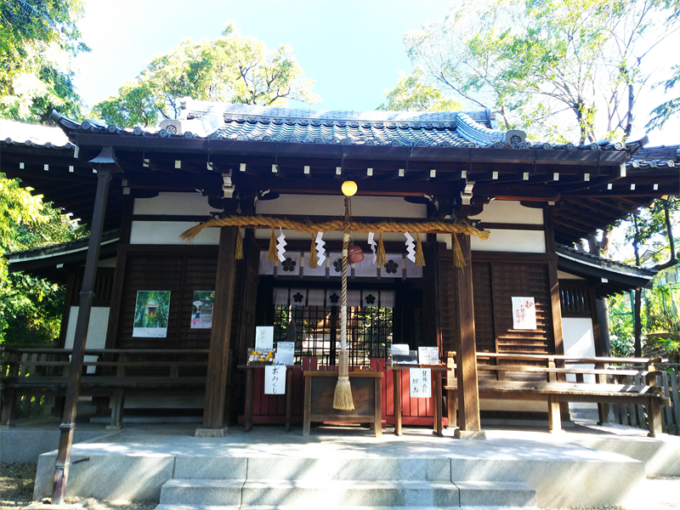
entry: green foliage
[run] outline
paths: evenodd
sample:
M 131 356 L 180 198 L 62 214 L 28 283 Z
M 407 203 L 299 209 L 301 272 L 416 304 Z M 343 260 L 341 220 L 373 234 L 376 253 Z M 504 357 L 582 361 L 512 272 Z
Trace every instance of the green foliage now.
M 641 321 L 643 340 L 643 351 L 645 355 L 654 356 L 670 357 L 677 360 L 680 346 L 680 285 L 662 282 L 662 275 L 658 274 L 654 280 L 653 288 L 643 290 Z M 634 351 L 634 322 L 630 295 L 626 294 L 609 297 L 609 325 L 612 354 L 616 356 L 632 356 Z
M 93 107 L 93 114 L 109 123 L 124 127 L 132 127 L 137 125 L 152 126 L 165 118 L 178 118 L 180 114 L 180 100 L 186 96 L 196 100 L 217 101 L 268 106 L 286 106 L 289 98 L 311 104 L 318 102 L 319 98 L 311 92 L 313 81 L 305 77 L 290 46 L 284 45 L 272 51 L 256 38 L 239 35 L 233 23 L 228 23 L 223 35 L 212 41 L 204 40 L 196 42 L 187 39 L 167 53 L 156 57 L 136 79 L 123 85 L 117 95 L 99 103 Z
M 457 101 L 445 98 L 443 94 L 436 88 L 426 84 L 423 82 L 424 74 L 422 70 L 417 68 L 411 75 L 407 76 L 400 72 L 400 80 L 394 88 L 390 90 L 385 90 L 387 101 L 379 106 L 376 110 L 421 112 L 434 111 L 455 111 L 460 110 L 461 104 Z
M 666 209 L 668 210 L 671 227 L 673 231 L 674 240 L 680 238 L 680 196 L 669 196 L 667 200 L 661 199 L 653 201 L 650 207 L 642 210 L 636 217 L 637 229 L 633 220 L 622 224 L 625 229 L 624 233 L 626 242 L 638 242 L 640 246 L 640 254 L 646 258 L 658 264 L 670 258 L 670 247 L 667 235 L 666 216 Z
M 76 93 L 72 82 L 73 74 L 71 63 L 76 54 L 89 49 L 79 40 L 80 34 L 75 24 L 83 12 L 82 0 L 4 0 L 0 5 L 0 117 L 35 122 L 48 121 L 52 108 L 77 119 L 80 115 L 80 98 Z
M 14 251 L 19 251 L 72 240 L 86 235 L 84 228 L 71 221 L 57 209 L 48 204 L 43 203 L 41 197 L 32 196 L 28 189 L 21 188 L 18 180 L 6 178 L 0 173 L 0 342 L 42 344 L 52 342 L 58 335 L 64 296 L 64 290 L 57 285 L 22 273 L 8 273 L 7 261 L 1 254 Z
M 652 112 L 653 116 L 646 127 L 650 129 L 658 128 L 662 128 L 666 121 L 668 120 L 674 115 L 680 114 L 680 95 L 663 103 L 656 107 Z M 663 85 L 666 93 L 680 83 L 680 65 L 672 66 L 673 75 L 667 80 L 656 85 Z
M 521 127 L 553 140 L 564 141 L 577 134 L 581 142 L 610 138 L 627 139 L 633 127 L 635 102 L 647 85 L 651 75 L 643 71 L 643 63 L 650 59 L 661 57 L 659 43 L 676 33 L 680 27 L 678 17 L 671 14 L 677 11 L 677 2 L 654 0 L 466 0 L 456 3 L 444 20 L 407 33 L 405 39 L 408 54 L 414 64 L 423 68 L 428 78 L 469 104 L 497 110 L 504 128 Z
M 632 356 L 634 352 L 634 325 L 632 309 L 629 294 L 616 295 L 609 298 L 609 325 L 611 352 L 613 356 L 621 357 Z

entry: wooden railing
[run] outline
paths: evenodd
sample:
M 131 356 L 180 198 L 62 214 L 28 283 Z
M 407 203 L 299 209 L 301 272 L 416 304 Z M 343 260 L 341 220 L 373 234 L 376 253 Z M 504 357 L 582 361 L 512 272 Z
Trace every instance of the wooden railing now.
M 178 388 L 187 389 L 204 387 L 207 368 L 208 350 L 186 349 L 170 350 L 164 349 L 90 349 L 85 351 L 81 379 L 81 394 L 110 396 L 114 398 L 113 413 L 112 417 L 118 419 L 118 426 L 122 414 L 123 400 L 126 392 L 154 391 Z M 48 414 L 59 411 L 60 398 L 65 394 L 72 350 L 47 348 L 20 348 L 2 347 L 0 351 L 0 382 L 1 398 L 0 425 L 10 426 L 14 419 Z
M 660 363 L 656 365 L 658 371 L 656 378 L 656 385 L 662 388 L 663 395 L 671 401 L 671 406 L 664 406 L 662 410 L 663 428 L 664 432 L 675 435 L 680 435 L 680 363 Z M 612 409 L 615 421 L 620 424 L 647 429 L 648 419 L 644 406 L 629 404 L 613 404 Z M 639 378 L 627 374 L 621 381 L 630 384 L 638 384 Z
M 679 421 L 677 395 L 673 401 L 673 381 L 677 392 L 677 373 L 668 373 L 661 368 L 667 364 L 660 358 L 577 357 L 561 355 L 550 355 L 477 353 L 478 367 L 479 393 L 482 398 L 494 398 L 538 400 L 547 399 L 549 406 L 549 417 L 559 419 L 559 402 L 598 402 L 599 422 L 609 422 L 609 405 L 613 405 L 617 422 L 649 428 L 651 436 L 662 432 L 677 433 L 677 425 Z M 454 400 L 457 383 L 455 379 L 456 355 L 450 351 L 448 358 L 447 386 Z M 653 421 L 650 417 L 650 410 L 654 413 Z

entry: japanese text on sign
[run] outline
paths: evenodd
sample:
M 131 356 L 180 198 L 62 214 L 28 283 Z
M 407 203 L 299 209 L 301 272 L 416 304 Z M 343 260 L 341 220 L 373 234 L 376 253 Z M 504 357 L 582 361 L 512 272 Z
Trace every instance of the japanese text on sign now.
M 274 326 L 257 326 L 256 331 L 255 348 L 260 351 L 271 350 L 273 349 Z
M 533 297 L 512 297 L 513 321 L 513 329 L 532 330 L 537 330 L 536 315 L 535 302 Z
M 411 398 L 431 398 L 431 370 L 428 368 L 413 368 L 409 369 L 410 381 L 410 394 Z
M 285 381 L 286 367 L 273 365 L 274 366 L 265 366 L 265 384 L 264 393 L 267 395 L 281 395 L 285 394 L 286 387 Z

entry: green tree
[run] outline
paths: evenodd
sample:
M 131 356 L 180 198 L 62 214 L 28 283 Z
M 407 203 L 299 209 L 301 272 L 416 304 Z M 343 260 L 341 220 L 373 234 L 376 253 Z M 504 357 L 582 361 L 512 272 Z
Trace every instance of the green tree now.
M 651 118 L 646 127 L 650 129 L 661 128 L 672 116 L 680 114 L 680 94 L 678 97 L 672 98 L 656 107 L 652 112 L 653 117 Z M 666 94 L 680 82 L 680 64 L 672 67 L 673 74 L 669 79 L 656 85 L 663 87 Z
M 81 103 L 72 83 L 73 71 L 71 66 L 74 56 L 88 48 L 81 42 L 76 23 L 83 13 L 82 0 L 3 0 L 0 4 L 0 117 L 31 122 L 48 122 L 50 112 L 54 109 L 77 119 L 80 115 Z M 57 209 L 31 194 L 31 190 L 21 188 L 18 179 L 10 180 L 0 173 L 0 341 L 15 343 L 48 343 L 58 335 L 63 299 L 63 289 L 49 282 L 23 274 L 8 273 L 6 260 L 1 254 L 70 240 L 83 234 L 83 229 L 74 224 Z
M 67 241 L 86 235 L 84 228 L 78 225 L 49 204 L 43 204 L 41 196 L 33 196 L 30 190 L 21 188 L 18 181 L 7 179 L 0 175 L 0 341 L 15 344 L 41 344 L 50 343 L 58 335 L 64 296 L 64 289 L 57 285 L 22 273 L 8 273 L 7 261 L 2 255 L 8 252 L 24 250 Z
M 406 76 L 404 73 L 400 73 L 400 79 L 396 86 L 390 90 L 385 90 L 387 101 L 378 106 L 377 110 L 422 112 L 431 111 L 455 111 L 460 110 L 461 104 L 455 100 L 445 98 L 440 90 L 423 82 L 424 76 L 422 69 L 416 68 L 411 75 Z
M 285 106 L 290 99 L 312 104 L 318 102 L 320 98 L 311 92 L 313 81 L 305 76 L 290 46 L 284 45 L 275 50 L 270 50 L 259 40 L 239 34 L 233 23 L 228 23 L 221 37 L 211 41 L 205 40 L 198 42 L 186 40 L 167 53 L 156 57 L 142 72 L 138 78 L 123 85 L 117 95 L 93 106 L 93 114 L 109 123 L 124 127 L 156 125 L 160 120 L 178 118 L 180 114 L 180 100 L 185 97 L 202 100 L 269 106 Z
M 48 122 L 52 108 L 77 119 L 80 115 L 81 100 L 74 89 L 72 63 L 77 53 L 89 50 L 80 40 L 80 34 L 75 24 L 83 12 L 82 0 L 4 0 L 0 5 L 0 117 L 33 122 Z
M 581 143 L 616 137 L 625 140 L 631 135 L 636 116 L 637 98 L 648 90 L 652 74 L 642 66 L 657 57 L 663 49 L 661 43 L 679 31 L 680 25 L 677 15 L 678 3 L 665 0 L 466 0 L 456 3 L 446 20 L 406 33 L 405 42 L 412 63 L 423 68 L 429 80 L 443 90 L 451 91 L 467 103 L 497 110 L 504 128 L 519 127 L 527 128 L 543 137 L 564 141 L 577 135 Z

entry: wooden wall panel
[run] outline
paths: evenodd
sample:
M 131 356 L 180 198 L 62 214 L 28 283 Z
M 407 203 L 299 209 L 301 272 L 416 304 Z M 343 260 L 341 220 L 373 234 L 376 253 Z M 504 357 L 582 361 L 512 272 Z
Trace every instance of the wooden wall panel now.
M 94 286 L 95 295 L 92 306 L 105 307 L 110 306 L 113 288 L 114 272 L 116 271 L 112 268 L 98 268 Z M 80 302 L 80 293 L 82 286 L 83 270 L 82 268 L 73 274 L 73 280 L 69 279 L 67 290 L 68 295 L 67 300 L 73 306 L 78 306 Z
M 593 318 L 596 314 L 596 305 L 595 298 L 588 283 L 583 280 L 575 280 L 563 279 L 559 281 L 562 317 L 579 318 Z
M 547 354 L 554 353 L 554 344 L 551 305 L 549 287 L 548 269 L 546 264 L 534 263 L 504 263 L 496 262 L 491 264 L 491 273 L 493 284 L 493 306 L 496 328 L 498 352 Z M 534 297 L 536 306 L 537 330 L 514 330 L 511 299 L 514 296 L 523 296 Z
M 496 352 L 496 343 L 494 323 L 494 305 L 492 297 L 492 287 L 491 264 L 487 262 L 478 262 L 472 264 L 473 276 L 473 293 L 474 305 L 476 342 L 477 352 Z
M 441 340 L 443 354 L 449 351 L 455 351 L 455 347 L 457 343 L 460 333 L 456 327 L 456 320 L 457 314 L 455 297 L 454 272 L 452 251 L 446 249 L 446 245 L 440 242 L 439 247 L 439 291 L 441 318 L 440 316 Z
M 548 261 L 545 256 L 537 257 L 504 257 L 504 253 L 490 256 L 473 252 L 472 272 L 475 319 L 476 346 L 478 352 L 497 352 L 549 354 L 555 353 L 555 348 L 551 307 L 548 267 Z M 439 250 L 439 290 L 441 317 L 442 346 L 444 352 L 454 350 L 459 333 L 455 327 L 455 290 L 453 282 L 453 270 L 452 252 L 440 243 Z M 511 296 L 531 296 L 535 298 L 537 313 L 537 331 L 513 330 Z
M 193 295 L 194 290 L 214 290 L 216 274 L 216 250 L 210 249 L 204 254 L 195 252 L 183 254 L 181 250 L 166 252 L 155 251 L 146 253 L 137 251 L 128 253 L 125 271 L 125 280 L 122 295 L 120 317 L 116 347 L 124 349 L 144 348 L 193 349 L 205 349 L 209 347 L 210 330 L 190 329 Z M 132 337 L 136 297 L 139 290 L 167 290 L 171 292 L 170 311 L 167 338 L 138 338 Z

